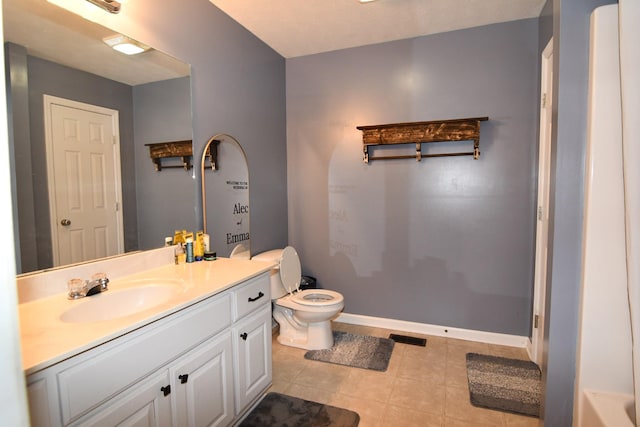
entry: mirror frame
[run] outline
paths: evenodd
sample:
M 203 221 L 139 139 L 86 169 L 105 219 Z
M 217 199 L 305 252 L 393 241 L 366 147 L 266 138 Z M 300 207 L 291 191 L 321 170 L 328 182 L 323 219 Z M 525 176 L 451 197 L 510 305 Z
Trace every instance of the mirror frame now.
M 248 160 L 245 152 L 242 146 L 236 138 L 226 133 L 220 133 L 211 137 L 207 142 L 204 147 L 201 158 L 201 185 L 203 232 L 207 235 L 207 208 L 206 193 L 205 170 L 210 168 L 216 171 L 218 168 L 217 146 L 227 139 L 234 143 L 241 152 L 247 167 L 247 182 L 250 189 L 250 177 Z M 206 159 L 211 156 L 213 156 L 211 164 L 209 168 L 205 166 Z M 215 146 L 215 151 L 213 155 L 210 152 L 212 144 Z M 250 211 L 249 212 L 249 225 L 250 223 Z

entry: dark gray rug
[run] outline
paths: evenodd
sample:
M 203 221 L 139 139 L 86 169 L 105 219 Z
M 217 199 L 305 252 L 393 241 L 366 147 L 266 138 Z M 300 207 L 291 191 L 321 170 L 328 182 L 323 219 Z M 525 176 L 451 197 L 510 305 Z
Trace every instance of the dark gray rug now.
M 471 403 L 476 406 L 532 416 L 539 417 L 541 388 L 541 375 L 540 370 L 536 364 L 529 361 L 477 354 L 469 352 L 466 356 L 467 364 L 467 372 Z
M 312 350 L 307 352 L 304 357 L 307 359 L 379 371 L 386 371 L 387 369 L 394 345 L 394 341 L 390 339 L 351 334 L 338 331 L 333 331 L 334 339 L 334 344 L 332 348 L 323 350 Z
M 240 427 L 263 427 L 267 426 L 278 427 L 322 427 L 326 426 L 337 427 L 356 427 L 359 423 L 359 415 L 352 411 L 277 393 L 271 391 L 263 399 L 250 413 L 240 425 Z

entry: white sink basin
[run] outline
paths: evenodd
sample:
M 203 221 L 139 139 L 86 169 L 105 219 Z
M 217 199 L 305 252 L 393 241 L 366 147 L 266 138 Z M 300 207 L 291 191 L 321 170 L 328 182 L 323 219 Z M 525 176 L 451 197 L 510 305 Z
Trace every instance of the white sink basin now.
M 76 323 L 94 322 L 114 319 L 131 315 L 151 308 L 166 302 L 179 292 L 179 288 L 173 284 L 146 284 L 146 285 L 116 290 L 110 290 L 73 302 L 73 306 L 66 310 L 60 317 L 63 322 Z

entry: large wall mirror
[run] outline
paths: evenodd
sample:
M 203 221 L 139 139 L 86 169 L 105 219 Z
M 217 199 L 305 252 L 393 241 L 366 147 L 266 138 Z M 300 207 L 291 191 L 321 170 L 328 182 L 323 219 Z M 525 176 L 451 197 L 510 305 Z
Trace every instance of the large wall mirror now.
M 228 257 L 232 255 L 242 258 L 250 258 L 250 221 L 249 198 L 249 174 L 246 154 L 237 139 L 227 134 L 218 134 L 209 139 L 205 146 L 201 159 L 202 181 L 202 195 L 204 231 L 209 235 L 211 250 L 216 252 L 218 256 Z
M 192 140 L 190 65 L 152 48 L 138 55 L 127 56 L 110 48 L 102 39 L 116 35 L 114 31 L 84 19 L 44 0 L 3 0 L 4 39 L 8 81 L 7 102 L 9 116 L 13 209 L 15 224 L 17 273 L 25 273 L 122 253 L 162 246 L 165 237 L 173 234 L 174 230 L 192 227 L 195 222 L 194 171 L 177 168 L 156 171 L 145 144 Z M 91 117 L 87 119 L 91 139 L 113 140 L 116 165 L 107 167 L 105 162 L 91 150 L 89 161 L 77 161 L 77 169 L 63 179 L 50 178 L 50 158 L 60 155 L 57 146 L 46 142 L 55 127 L 50 122 L 52 116 L 60 118 L 62 137 L 74 134 L 76 127 L 64 115 L 60 117 L 46 109 L 52 100 L 56 110 L 58 101 L 67 102 L 81 110 L 87 105 L 114 112 L 117 119 L 114 138 L 104 136 Z M 119 230 L 114 237 L 91 225 L 86 228 L 82 239 L 76 238 L 79 233 L 67 233 L 67 240 L 76 241 L 86 251 L 81 255 L 74 249 L 71 258 L 54 257 L 54 249 L 62 245 L 52 228 L 59 227 L 66 233 L 80 221 L 76 218 L 62 214 L 58 218 L 50 206 L 52 199 L 73 199 L 73 195 L 82 191 L 87 200 L 109 200 L 108 207 L 119 213 Z M 122 194 L 115 199 L 103 198 L 99 191 L 109 191 L 118 187 Z M 108 167 L 114 171 L 96 180 L 81 178 L 103 173 Z M 116 245 L 103 244 L 114 239 L 118 241 Z M 88 204 L 77 198 L 78 205 Z

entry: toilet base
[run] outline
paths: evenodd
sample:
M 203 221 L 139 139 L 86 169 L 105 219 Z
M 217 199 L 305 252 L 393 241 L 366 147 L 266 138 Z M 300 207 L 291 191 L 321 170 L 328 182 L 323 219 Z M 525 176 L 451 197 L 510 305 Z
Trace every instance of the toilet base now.
M 281 326 L 280 333 L 277 338 L 277 340 L 280 344 L 309 350 L 317 350 L 328 349 L 332 347 L 334 343 L 330 320 L 307 325 L 307 333 L 305 334 L 300 331 L 294 330 L 294 332 L 285 332 Z
M 304 323 L 300 322 L 293 316 L 293 312 L 289 309 L 280 307 L 276 307 L 273 314 L 275 319 L 280 326 L 277 341 L 283 345 L 309 350 L 318 350 L 331 348 L 334 343 L 330 320 L 310 323 Z

